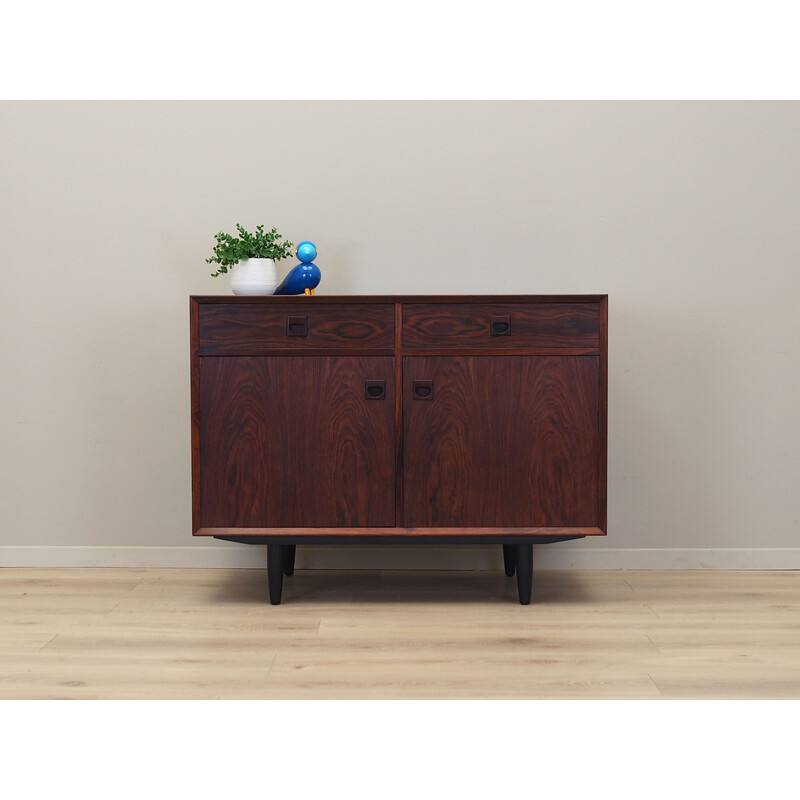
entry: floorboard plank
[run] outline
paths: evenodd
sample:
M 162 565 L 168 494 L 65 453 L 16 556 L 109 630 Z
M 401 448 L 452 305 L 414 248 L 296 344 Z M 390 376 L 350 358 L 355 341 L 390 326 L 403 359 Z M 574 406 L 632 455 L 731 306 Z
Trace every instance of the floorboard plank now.
M 494 572 L 302 571 L 285 580 L 282 605 L 269 605 L 265 570 L 218 569 L 0 568 L 0 699 L 237 699 L 640 698 L 799 698 L 800 686 L 800 571 L 535 571 L 532 605 L 518 605 L 515 580 Z

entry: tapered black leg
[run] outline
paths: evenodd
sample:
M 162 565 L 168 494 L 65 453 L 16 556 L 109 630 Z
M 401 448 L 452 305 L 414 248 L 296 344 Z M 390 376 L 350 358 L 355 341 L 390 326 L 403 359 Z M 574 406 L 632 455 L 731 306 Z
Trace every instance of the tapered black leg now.
M 531 599 L 532 583 L 532 544 L 517 544 L 515 554 L 515 563 L 517 578 L 519 600 L 520 604 L 525 605 L 529 604 Z
M 282 591 L 284 552 L 285 546 L 274 544 L 268 544 L 267 551 L 268 582 L 270 603 L 274 605 L 280 604 Z
M 286 576 L 289 576 L 293 575 L 295 561 L 296 545 L 286 545 L 284 551 L 284 556 L 283 571 Z
M 515 558 L 514 545 L 509 545 L 503 544 L 503 553 L 505 572 L 506 576 L 512 577 L 515 572 Z

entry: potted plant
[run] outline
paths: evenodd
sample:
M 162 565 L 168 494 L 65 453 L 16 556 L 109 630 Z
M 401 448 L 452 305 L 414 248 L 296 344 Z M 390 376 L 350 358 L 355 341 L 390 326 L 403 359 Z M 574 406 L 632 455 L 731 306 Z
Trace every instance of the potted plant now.
M 272 295 L 278 283 L 275 262 L 291 255 L 295 244 L 284 239 L 275 227 L 265 234 L 263 225 L 257 226 L 255 233 L 250 233 L 237 223 L 238 237 L 222 232 L 215 235 L 216 243 L 213 248 L 214 256 L 205 260 L 209 263 L 214 263 L 220 265 L 212 277 L 231 271 L 231 288 L 235 295 Z

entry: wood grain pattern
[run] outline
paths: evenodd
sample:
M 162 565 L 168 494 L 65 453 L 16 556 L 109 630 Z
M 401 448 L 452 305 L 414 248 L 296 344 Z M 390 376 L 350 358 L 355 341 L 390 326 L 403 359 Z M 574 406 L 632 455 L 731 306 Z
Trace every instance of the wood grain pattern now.
M 607 466 L 608 418 L 608 296 L 602 298 L 599 305 L 600 347 L 598 365 L 599 369 L 598 406 L 599 464 L 598 477 L 598 526 L 605 531 L 607 527 Z
M 445 354 L 456 356 L 473 356 L 477 354 L 485 357 L 515 355 L 536 355 L 541 356 L 545 355 L 562 356 L 568 355 L 581 356 L 600 356 L 600 347 L 547 347 L 543 346 L 529 347 L 525 346 L 511 347 L 488 347 L 477 349 L 472 347 L 454 346 L 444 346 L 422 347 L 410 349 L 408 353 L 417 356 L 429 356 Z M 383 353 L 374 353 L 378 355 Z
M 276 306 L 299 304 L 308 307 L 330 305 L 350 305 L 393 304 L 397 303 L 408 304 L 422 303 L 435 304 L 494 303 L 522 303 L 547 304 L 580 303 L 600 304 L 608 296 L 603 294 L 535 295 L 516 294 L 508 295 L 362 295 L 355 294 L 341 295 L 326 295 L 318 294 L 312 297 L 284 296 L 274 296 L 192 295 L 190 299 L 200 305 L 228 304 L 241 306 L 250 305 Z
M 622 698 L 800 699 L 800 571 L 536 571 L 531 606 L 515 605 L 516 584 L 498 569 L 494 572 L 304 571 L 301 560 L 296 576 L 285 581 L 285 602 L 278 607 L 267 606 L 265 569 L 0 569 L 0 699 L 424 699 Z
M 505 526 L 510 527 L 590 527 L 598 525 L 599 446 L 597 421 L 598 359 L 593 357 L 406 357 L 404 361 L 404 526 L 413 527 Z M 435 398 L 429 402 L 414 400 L 412 383 L 419 379 L 432 379 L 435 387 Z
M 200 360 L 201 527 L 390 526 L 395 523 L 395 415 L 393 358 L 367 357 L 304 357 L 205 357 Z M 365 399 L 365 379 L 385 379 L 387 396 L 381 400 Z
M 327 538 L 356 537 L 363 539 L 373 537 L 385 539 L 403 538 L 408 540 L 415 539 L 473 539 L 477 540 L 489 537 L 499 539 L 512 539 L 516 537 L 569 537 L 600 536 L 605 535 L 605 531 L 598 527 L 571 526 L 567 527 L 501 527 L 497 526 L 483 527 L 371 527 L 363 526 L 350 528 L 344 527 L 329 528 L 323 527 L 289 527 L 281 529 L 252 527 L 247 529 L 226 527 L 204 527 L 197 531 L 197 535 L 219 537 L 253 537 L 276 536 L 282 538 L 309 538 L 323 536 Z
M 599 344 L 598 305 L 593 303 L 538 304 L 521 303 L 469 303 L 459 304 L 409 304 L 404 306 L 403 321 L 403 347 L 406 352 L 433 348 L 441 350 L 470 348 L 475 351 L 492 350 L 534 350 L 538 348 L 578 347 L 597 348 Z M 510 317 L 510 335 L 491 336 L 492 317 Z
M 244 304 L 232 303 L 204 304 L 199 307 L 199 355 L 228 355 L 259 352 L 267 353 L 286 352 L 294 353 L 312 350 L 383 350 L 391 354 L 394 347 L 394 306 L 387 303 L 371 305 L 337 304 L 322 308 L 296 301 L 290 304 Z M 287 336 L 287 318 L 291 317 L 306 317 L 308 330 L 306 336 Z
M 194 297 L 190 299 L 190 385 L 191 419 L 190 425 L 191 449 L 192 512 L 192 531 L 196 532 L 201 525 L 200 508 L 201 487 L 200 478 L 200 396 L 198 348 L 199 336 L 198 332 L 199 306 Z
M 196 535 L 261 535 L 288 530 L 300 535 L 425 537 L 603 535 L 606 527 L 607 299 L 605 295 L 377 296 L 324 296 L 304 297 L 193 296 L 190 300 L 192 380 L 192 523 Z M 442 409 L 439 392 L 429 404 L 410 400 L 407 392 L 416 374 L 405 370 L 412 352 L 418 365 L 446 353 L 462 379 L 474 382 L 466 408 L 457 409 L 452 391 L 445 411 L 419 414 L 421 405 Z M 370 359 L 391 369 L 359 376 L 386 380 L 387 400 L 365 402 L 357 387 L 347 394 L 339 380 Z M 305 316 L 309 321 L 307 337 L 286 336 L 286 317 Z M 491 318 L 510 318 L 511 336 L 489 336 Z M 342 455 L 364 445 L 372 450 L 353 459 Z M 311 398 L 316 417 L 307 404 L 292 402 L 289 396 Z M 432 500 L 442 501 L 444 507 L 421 513 Z M 366 473 L 377 480 L 378 491 L 363 482 Z M 312 491 L 301 489 L 295 475 L 302 474 Z M 551 365 L 537 379 L 535 365 Z M 479 499 L 489 491 L 497 494 L 493 502 Z M 352 417 L 345 423 L 339 413 L 344 407 Z M 412 457 L 408 442 L 422 446 Z M 245 427 L 241 436 L 235 428 L 239 417 Z M 331 366 L 330 375 L 318 367 L 322 361 Z M 322 500 L 333 491 L 338 500 Z M 376 409 L 385 404 L 388 418 Z M 409 486 L 420 490 L 414 500 Z
M 395 491 L 395 520 L 397 525 L 402 519 L 403 479 L 402 438 L 403 429 L 402 422 L 402 393 L 399 388 L 402 384 L 403 367 L 402 348 L 402 303 L 395 303 L 395 313 L 394 371 L 395 387 L 395 450 L 394 454 L 395 460 L 395 474 L 396 478 Z

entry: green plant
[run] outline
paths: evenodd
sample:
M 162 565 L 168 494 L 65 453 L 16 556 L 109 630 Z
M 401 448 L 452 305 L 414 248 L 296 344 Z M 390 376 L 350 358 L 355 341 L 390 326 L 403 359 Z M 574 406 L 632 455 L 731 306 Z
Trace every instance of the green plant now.
M 212 273 L 212 277 L 228 272 L 228 268 L 241 261 L 251 258 L 270 258 L 277 261 L 291 256 L 294 244 L 286 240 L 281 242 L 282 237 L 275 228 L 265 234 L 263 225 L 257 226 L 255 234 L 250 233 L 237 223 L 238 237 L 222 232 L 215 235 L 216 243 L 213 248 L 214 256 L 205 260 L 209 263 L 215 263 L 220 265 L 216 273 Z

